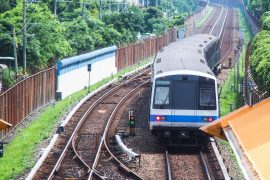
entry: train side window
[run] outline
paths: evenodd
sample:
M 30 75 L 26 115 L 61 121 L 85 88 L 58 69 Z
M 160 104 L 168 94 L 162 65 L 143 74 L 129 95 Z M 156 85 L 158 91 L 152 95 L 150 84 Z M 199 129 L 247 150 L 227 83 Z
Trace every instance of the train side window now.
M 216 109 L 216 104 L 215 91 L 214 87 L 201 87 L 200 90 L 200 101 L 199 106 L 200 104 L 200 109 L 208 109 L 212 110 Z
M 155 92 L 154 105 L 169 105 L 169 87 L 167 86 L 157 86 L 155 90 Z

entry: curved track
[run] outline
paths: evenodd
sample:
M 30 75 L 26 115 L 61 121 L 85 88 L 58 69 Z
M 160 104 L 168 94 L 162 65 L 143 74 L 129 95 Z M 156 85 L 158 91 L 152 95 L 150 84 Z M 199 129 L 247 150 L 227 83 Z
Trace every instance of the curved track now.
M 36 174 L 35 179 L 51 179 L 74 178 L 80 178 L 87 179 L 90 171 L 90 177 L 94 175 L 99 178 L 103 178 L 99 173 L 94 170 L 96 162 L 96 157 L 100 157 L 101 148 L 103 145 L 105 137 L 107 131 L 111 120 L 113 116 L 110 114 L 114 114 L 122 103 L 143 84 L 150 78 L 148 77 L 146 81 L 142 76 L 148 76 L 149 69 L 147 69 L 135 76 L 124 80 L 121 84 L 115 85 L 111 90 L 107 89 L 87 101 L 73 116 L 71 121 L 66 128 L 65 132 L 61 134 L 62 138 L 58 142 L 55 148 L 54 148 L 51 156 L 47 158 L 43 165 Z M 133 176 L 140 180 L 134 172 Z M 78 120 L 73 122 L 74 118 Z
M 124 103 L 129 98 L 143 86 L 147 83 L 149 82 L 148 78 L 146 75 L 147 79 L 141 78 L 136 80 L 139 81 L 139 82 L 133 83 L 131 83 L 135 88 L 124 96 L 118 104 L 114 109 L 109 118 L 104 131 L 100 144 L 98 149 L 91 169 L 92 169 L 88 178 L 89 179 L 91 179 L 94 173 L 95 172 L 101 156 L 102 151 L 102 147 L 104 146 L 110 158 L 114 160 L 117 167 L 116 169 L 121 167 L 121 168 L 125 169 L 127 174 L 129 174 L 129 176 L 133 176 L 133 178 L 138 179 L 142 179 L 137 174 L 132 171 L 114 155 L 109 148 L 106 140 L 108 135 L 108 133 L 111 123 L 114 119 L 121 107 Z M 116 171 L 112 171 L 115 172 L 109 176 L 110 178 L 115 179 L 120 179 L 121 177 L 121 173 Z M 125 176 L 122 175 L 122 178 L 125 179 Z M 139 85 L 136 83 L 138 83 L 140 82 L 140 84 Z
M 95 178 L 100 179 L 108 178 L 121 179 L 142 179 L 139 175 L 135 173 L 119 160 L 117 155 L 113 154 L 109 144 L 108 132 L 110 127 L 110 123 L 118 113 L 119 109 L 134 93 L 139 91 L 140 87 L 144 86 L 148 78 L 148 70 L 134 77 L 131 77 L 118 84 L 115 84 L 110 87 L 86 101 L 78 111 L 74 115 L 71 120 L 65 128 L 65 132 L 60 135 L 60 139 L 36 175 L 34 179 L 55 179 L 72 178 L 91 179 Z M 179 177 L 188 177 L 192 174 L 195 178 L 204 176 L 207 177 L 204 172 L 206 168 L 195 168 L 196 174 L 193 170 L 184 168 L 191 167 L 199 167 L 204 160 L 196 153 L 189 156 L 183 155 L 169 155 L 171 160 L 166 164 L 171 164 L 172 170 L 172 178 Z M 203 32 L 210 32 L 222 37 L 222 41 L 221 46 L 224 47 L 223 54 L 230 50 L 227 46 L 231 41 L 227 42 L 223 40 L 228 38 L 230 34 L 225 32 L 230 28 L 230 20 L 226 20 L 231 11 L 226 8 L 222 8 L 218 17 L 217 14 L 221 8 L 217 7 L 212 18 L 208 22 L 214 24 L 205 26 Z M 125 173 L 120 172 L 119 169 L 124 169 Z M 181 161 L 183 165 L 175 163 Z M 189 176 L 184 176 L 186 171 Z M 175 171 L 175 169 L 181 170 L 181 172 Z

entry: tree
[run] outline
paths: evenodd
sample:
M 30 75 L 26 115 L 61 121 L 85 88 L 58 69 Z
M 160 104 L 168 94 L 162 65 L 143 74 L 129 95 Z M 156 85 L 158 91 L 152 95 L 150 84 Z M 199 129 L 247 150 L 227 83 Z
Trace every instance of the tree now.
M 52 62 L 58 59 L 63 57 L 68 56 L 74 53 L 68 41 L 65 40 L 64 35 L 64 28 L 55 18 L 51 12 L 50 12 L 45 4 L 41 5 L 32 4 L 31 6 L 28 6 L 28 11 L 36 13 L 28 13 L 27 36 L 27 62 L 28 70 L 35 71 L 46 68 Z M 22 22 L 21 24 L 22 16 L 22 4 L 19 4 L 17 7 L 0 15 L 1 19 L 0 24 L 0 28 L 4 29 L 6 33 L 1 35 L 0 39 L 2 39 L 7 45 L 0 44 L 0 50 L 4 49 L 8 49 L 8 54 L 13 54 L 12 34 L 13 26 L 16 30 L 17 34 L 17 39 L 19 47 L 18 50 L 18 60 L 22 65 Z M 9 35 L 6 34 L 9 33 Z
M 269 30 L 270 32 L 270 11 L 266 12 L 265 12 L 261 18 L 262 29 L 267 30 Z
M 178 26 L 178 27 L 183 25 L 185 20 L 187 16 L 187 13 L 182 13 L 184 14 L 174 16 L 173 19 L 173 26 Z
M 117 12 L 113 12 L 105 14 L 104 15 L 102 19 L 106 26 L 110 26 L 120 33 L 121 33 L 122 38 L 121 36 L 122 43 L 128 43 L 136 41 L 136 37 L 139 32 L 143 32 L 144 28 L 144 20 L 142 11 L 139 8 L 135 7 L 131 7 L 126 11 L 121 13 Z
M 155 7 L 151 7 L 146 9 L 144 14 L 145 28 L 145 32 L 151 32 L 149 33 L 155 32 L 153 33 L 159 34 L 165 31 L 166 27 L 166 22 L 164 17 L 162 11 Z
M 10 8 L 9 1 L 5 0 L 0 0 L 0 13 L 2 13 L 6 11 L 10 10 Z
M 258 21 L 263 14 L 265 12 L 269 10 L 270 10 L 270 1 L 268 0 L 248 0 L 248 4 L 247 4 L 249 12 L 251 12 L 256 19 L 257 17 Z

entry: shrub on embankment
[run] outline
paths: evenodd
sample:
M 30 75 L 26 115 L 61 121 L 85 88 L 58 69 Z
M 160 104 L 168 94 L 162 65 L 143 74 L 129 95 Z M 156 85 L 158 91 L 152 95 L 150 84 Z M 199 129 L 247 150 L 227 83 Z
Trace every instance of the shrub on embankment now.
M 269 52 L 270 46 L 270 31 L 269 31 L 264 30 L 259 33 L 255 37 L 252 42 L 252 46 L 250 58 L 250 65 L 253 77 L 257 85 L 263 89 L 269 91 L 270 89 L 270 50 Z
M 252 46 L 250 56 L 250 66 L 252 74 L 253 77 L 256 83 L 262 90 L 266 90 L 269 91 L 270 89 L 270 50 L 269 52 L 270 46 L 270 11 L 269 11 L 265 13 L 264 14 L 261 18 L 262 31 L 256 35 L 254 39 L 252 41 Z

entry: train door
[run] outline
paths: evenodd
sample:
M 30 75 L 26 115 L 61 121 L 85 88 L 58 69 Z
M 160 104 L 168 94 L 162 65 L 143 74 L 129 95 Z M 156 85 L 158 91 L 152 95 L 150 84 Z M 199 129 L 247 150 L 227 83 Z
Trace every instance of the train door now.
M 173 98 L 172 119 L 172 125 L 178 127 L 184 127 L 182 128 L 189 127 L 196 127 L 196 117 L 197 102 L 196 104 L 197 94 L 196 83 L 192 81 L 177 81 L 174 83 L 173 94 Z

